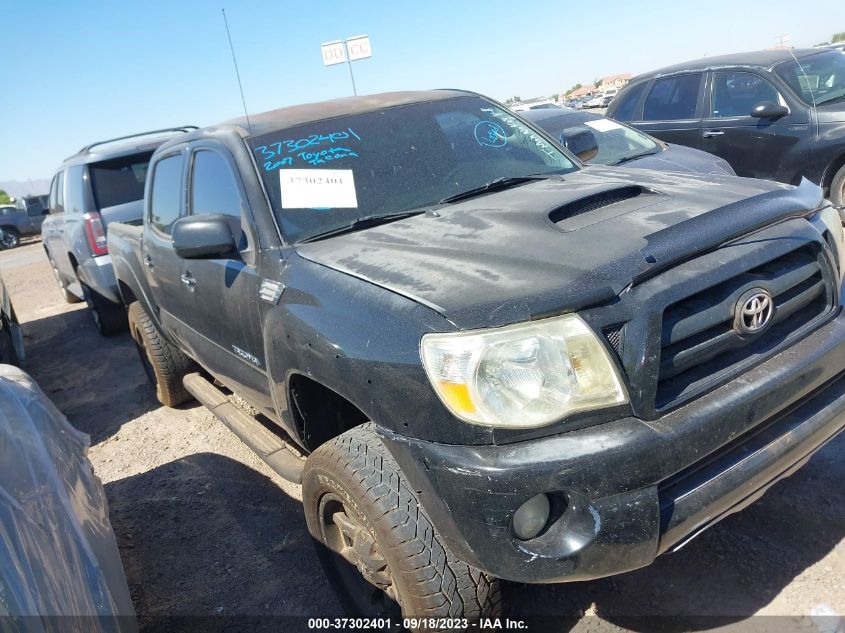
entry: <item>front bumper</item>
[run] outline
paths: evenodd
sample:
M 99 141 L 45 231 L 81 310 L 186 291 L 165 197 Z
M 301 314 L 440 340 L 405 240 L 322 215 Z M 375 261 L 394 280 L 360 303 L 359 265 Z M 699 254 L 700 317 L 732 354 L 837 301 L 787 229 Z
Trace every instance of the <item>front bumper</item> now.
M 628 418 L 551 437 L 505 445 L 461 446 L 438 444 L 385 433 L 384 441 L 414 487 L 440 535 L 456 556 L 473 566 L 506 580 L 538 583 L 583 580 L 619 573 L 649 565 L 657 555 L 680 545 L 724 517 L 749 505 L 775 483 L 800 467 L 845 425 L 845 314 L 840 316 L 789 348 L 726 385 L 652 422 Z M 551 493 L 559 510 L 541 535 L 525 542 L 517 539 L 510 528 L 513 514 L 522 503 L 539 493 Z

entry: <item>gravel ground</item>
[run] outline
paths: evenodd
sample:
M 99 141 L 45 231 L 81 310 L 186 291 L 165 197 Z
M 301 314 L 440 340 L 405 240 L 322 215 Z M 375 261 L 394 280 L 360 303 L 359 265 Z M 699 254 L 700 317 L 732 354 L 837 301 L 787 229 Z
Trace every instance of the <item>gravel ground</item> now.
M 0 253 L 0 269 L 24 328 L 28 370 L 74 425 L 91 436 L 90 458 L 108 496 L 110 513 L 142 631 L 243 630 L 245 620 L 236 616 L 335 615 L 340 612 L 313 553 L 299 503 L 300 488 L 279 478 L 205 409 L 193 403 L 174 410 L 158 406 L 128 333 L 104 340 L 95 331 L 83 304 L 65 304 L 58 292 L 39 241 Z M 749 509 L 726 519 L 677 553 L 664 556 L 647 569 L 593 582 L 552 586 L 506 586 L 510 617 L 560 616 L 543 624 L 548 631 L 597 631 L 782 630 L 825 631 L 833 622 L 811 617 L 823 613 L 845 613 L 845 436 L 839 436 L 797 474 L 776 486 Z M 209 620 L 160 620 L 167 616 L 215 616 Z M 249 619 L 249 631 L 269 620 Z

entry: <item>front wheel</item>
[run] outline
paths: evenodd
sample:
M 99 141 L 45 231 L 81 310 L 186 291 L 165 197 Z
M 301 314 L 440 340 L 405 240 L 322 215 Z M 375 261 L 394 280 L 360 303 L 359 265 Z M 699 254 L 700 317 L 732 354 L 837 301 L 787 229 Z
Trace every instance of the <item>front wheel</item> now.
M 9 249 L 17 247 L 20 241 L 20 233 L 14 228 L 4 228 L 0 237 L 0 245 L 4 249 Z
M 67 288 L 67 285 L 48 252 L 47 253 L 47 257 L 58 286 L 63 297 L 66 302 L 71 304 L 80 302 L 82 300 Z
M 351 615 L 361 617 L 401 616 L 418 618 L 466 619 L 470 626 L 483 617 L 496 617 L 501 607 L 499 581 L 457 559 L 446 547 L 399 467 L 376 433 L 372 423 L 355 428 L 320 446 L 309 457 L 304 468 L 302 496 L 308 529 L 314 539 L 320 561 L 341 603 Z

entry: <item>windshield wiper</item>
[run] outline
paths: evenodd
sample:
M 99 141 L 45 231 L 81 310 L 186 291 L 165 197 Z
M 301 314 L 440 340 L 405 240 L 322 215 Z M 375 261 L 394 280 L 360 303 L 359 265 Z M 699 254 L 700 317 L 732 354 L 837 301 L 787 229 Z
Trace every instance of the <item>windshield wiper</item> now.
M 319 234 L 300 240 L 301 243 L 312 242 L 335 236 L 360 230 L 380 225 L 425 213 L 425 210 L 415 210 L 391 214 L 377 215 L 361 217 L 349 224 L 341 226 Z
M 633 154 L 622 158 L 614 162 L 610 163 L 611 166 L 617 166 L 637 159 L 656 154 L 660 152 L 660 148 Z
M 534 174 L 522 176 L 497 178 L 482 185 L 444 198 L 440 200 L 440 204 L 447 204 L 475 197 L 490 192 L 499 191 L 514 187 L 532 181 L 549 179 L 553 174 Z

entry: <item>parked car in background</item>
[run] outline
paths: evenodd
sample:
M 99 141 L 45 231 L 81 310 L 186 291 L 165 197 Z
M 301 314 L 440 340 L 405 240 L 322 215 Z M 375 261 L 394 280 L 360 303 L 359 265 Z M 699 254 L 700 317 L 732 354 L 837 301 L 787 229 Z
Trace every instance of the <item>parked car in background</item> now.
M 810 49 L 753 52 L 706 58 L 675 65 L 634 78 L 610 105 L 607 115 L 668 142 L 704 150 L 727 160 L 739 176 L 764 178 L 797 185 L 803 176 L 822 186 L 826 194 L 838 205 L 845 204 L 845 54 L 837 50 Z
M 15 201 L 15 205 L 3 205 L 0 209 L 0 228 L 3 232 L 0 238 L 0 244 L 4 248 L 13 248 L 20 244 L 20 237 L 40 234 L 42 223 L 48 211 L 47 195 L 42 195 L 36 196 L 22 196 Z
M 186 127 L 159 130 L 93 143 L 64 161 L 52 179 L 49 201 L 49 215 L 43 223 L 43 246 L 63 295 L 69 303 L 86 301 L 96 326 L 102 335 L 112 334 L 126 327 L 125 311 L 121 305 L 106 241 L 109 222 L 140 222 L 147 166 L 152 153 L 167 137 L 196 128 Z
M 735 175 L 733 170 L 724 159 L 693 148 L 666 143 L 628 126 L 594 113 L 567 109 L 522 112 L 522 116 L 542 128 L 587 164 L 618 165 L 657 170 L 706 174 Z
M 616 88 L 610 88 L 602 93 L 601 97 L 602 101 L 601 107 L 607 107 L 618 93 L 620 91 Z
M 135 633 L 137 629 L 135 614 L 114 533 L 109 520 L 105 492 L 87 457 L 90 437 L 74 429 L 28 374 L 12 365 L 0 364 L 0 537 L 0 629 L 17 633 Z
M 585 580 L 640 569 L 756 499 L 779 480 L 791 474 L 845 426 L 845 323 L 840 298 L 845 247 L 841 218 L 809 180 L 797 187 L 761 180 L 594 166 L 584 169 L 550 135 L 500 105 L 475 93 L 440 90 L 372 95 L 283 108 L 173 138 L 156 151 L 150 163 L 143 226 L 114 223 L 107 239 L 139 354 L 163 404 L 175 407 L 194 395 L 281 476 L 301 484 L 305 518 L 321 561 L 343 604 L 356 614 L 455 619 L 455 624 L 411 624 L 408 629 L 474 628 L 469 622 L 500 612 L 499 579 L 535 584 Z M 262 417 L 248 414 L 228 399 L 215 380 L 244 398 Z
M 601 94 L 597 94 L 592 96 L 584 102 L 582 107 L 587 108 L 596 108 L 603 107 L 603 98 Z

